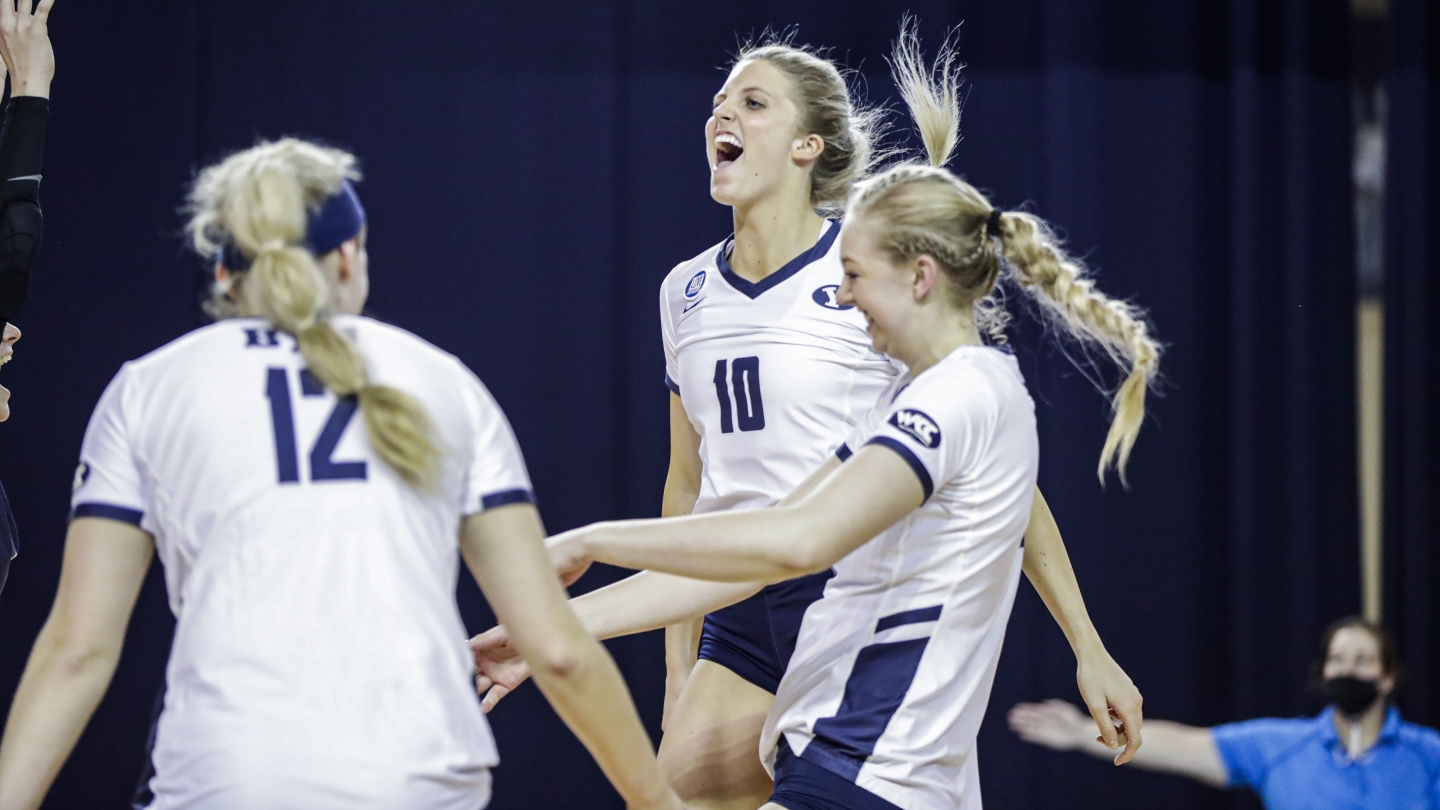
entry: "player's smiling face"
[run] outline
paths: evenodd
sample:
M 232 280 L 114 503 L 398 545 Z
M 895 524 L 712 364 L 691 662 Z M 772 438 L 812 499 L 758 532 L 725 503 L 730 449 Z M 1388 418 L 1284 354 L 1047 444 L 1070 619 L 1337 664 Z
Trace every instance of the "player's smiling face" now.
M 0 366 L 8 363 L 13 356 L 14 346 L 21 336 L 20 330 L 12 324 L 6 323 L 3 332 L 3 340 L 0 340 Z M 4 387 L 0 385 L 0 421 L 6 421 L 10 415 L 9 401 L 10 391 Z
M 876 231 L 864 217 L 849 217 L 844 221 L 840 235 L 841 257 L 845 277 L 836 296 L 837 304 L 855 306 L 865 317 L 868 331 L 875 349 L 904 361 L 904 346 L 908 333 L 914 327 L 918 306 L 916 298 L 916 274 L 912 268 L 894 263 L 889 255 L 879 244 Z
M 798 132 L 798 109 L 790 97 L 791 85 L 787 75 L 765 60 L 749 60 L 737 64 L 715 97 L 712 115 L 706 125 L 707 150 L 711 170 L 711 194 L 716 201 L 729 206 L 744 206 L 773 193 L 780 187 L 803 185 L 808 195 L 808 169 L 813 159 L 804 143 L 808 140 Z

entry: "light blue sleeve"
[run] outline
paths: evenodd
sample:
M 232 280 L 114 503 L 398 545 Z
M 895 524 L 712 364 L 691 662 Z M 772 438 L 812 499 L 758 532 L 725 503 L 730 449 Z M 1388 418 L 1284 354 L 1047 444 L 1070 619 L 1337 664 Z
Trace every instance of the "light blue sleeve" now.
M 1252 720 L 1216 726 L 1211 729 L 1212 737 L 1228 775 L 1228 786 L 1233 788 L 1246 787 L 1261 791 L 1271 768 L 1280 754 L 1308 730 L 1309 721 L 1270 718 Z

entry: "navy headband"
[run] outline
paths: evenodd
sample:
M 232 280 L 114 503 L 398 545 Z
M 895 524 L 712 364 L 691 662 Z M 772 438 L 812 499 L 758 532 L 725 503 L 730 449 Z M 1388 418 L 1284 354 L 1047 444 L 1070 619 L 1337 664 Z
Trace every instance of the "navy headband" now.
M 366 214 L 353 185 L 347 180 L 343 180 L 340 189 L 324 201 L 319 209 L 307 218 L 305 245 L 315 256 L 322 256 L 334 250 L 346 241 L 356 236 L 366 224 Z M 239 272 L 248 269 L 252 260 L 244 255 L 232 239 L 226 238 L 218 260 L 229 270 Z

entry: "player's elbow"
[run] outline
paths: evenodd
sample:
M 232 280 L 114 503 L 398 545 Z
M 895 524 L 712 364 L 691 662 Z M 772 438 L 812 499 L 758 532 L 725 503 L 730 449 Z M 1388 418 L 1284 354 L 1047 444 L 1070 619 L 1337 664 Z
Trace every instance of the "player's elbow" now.
M 109 640 L 91 637 L 76 633 L 68 633 L 52 629 L 44 645 L 46 666 L 55 678 L 66 680 L 100 677 L 107 678 L 117 665 L 120 655 L 120 645 Z
M 828 544 L 820 537 L 814 535 L 794 534 L 785 542 L 777 543 L 775 547 L 775 561 L 779 569 L 778 573 L 782 581 L 819 572 L 828 568 L 834 563 Z
M 531 669 L 537 678 L 566 681 L 580 677 L 586 669 L 586 663 L 591 652 L 589 647 L 596 643 L 586 638 L 557 638 L 548 643 L 537 654 L 530 663 Z

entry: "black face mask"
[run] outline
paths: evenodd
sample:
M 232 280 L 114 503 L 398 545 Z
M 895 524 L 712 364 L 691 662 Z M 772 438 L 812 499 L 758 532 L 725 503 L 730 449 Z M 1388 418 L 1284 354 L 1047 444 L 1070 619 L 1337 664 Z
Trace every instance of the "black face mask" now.
M 1344 715 L 1353 716 L 1360 714 L 1374 704 L 1378 696 L 1378 687 L 1375 682 L 1348 676 L 1340 676 L 1325 680 L 1319 686 L 1319 692 L 1329 702 L 1335 704 Z

